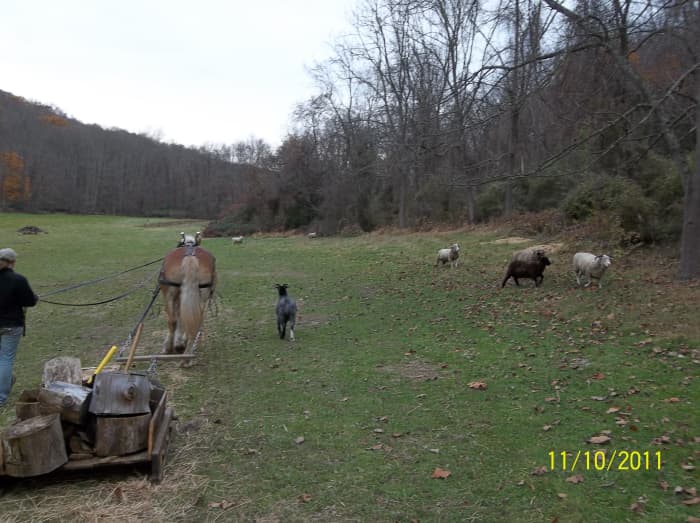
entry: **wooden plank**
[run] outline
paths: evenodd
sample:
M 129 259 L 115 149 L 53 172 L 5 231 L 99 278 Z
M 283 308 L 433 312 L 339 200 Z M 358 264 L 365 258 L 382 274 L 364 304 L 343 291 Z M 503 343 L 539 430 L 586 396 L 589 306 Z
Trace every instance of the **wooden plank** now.
M 194 354 L 155 354 L 153 355 L 137 355 L 133 356 L 132 361 L 149 361 L 153 359 L 160 360 L 173 360 L 192 359 L 197 356 Z M 116 360 L 118 362 L 123 362 L 127 361 L 128 357 L 117 357 Z
M 154 439 L 160 426 L 163 422 L 163 420 L 166 410 L 166 406 L 168 394 L 164 392 L 156 408 L 153 412 L 149 426 L 148 437 L 148 445 L 147 450 L 148 454 L 148 458 L 150 461 L 153 451 L 154 443 Z
M 147 462 L 148 460 L 146 451 L 142 451 L 136 453 L 124 456 L 111 456 L 99 458 L 72 460 L 64 464 L 59 470 L 81 470 L 98 468 L 102 466 L 119 465 L 127 465 Z
M 165 464 L 167 456 L 167 452 L 172 431 L 171 423 L 173 416 L 173 412 L 172 408 L 168 407 L 165 412 L 163 419 L 160 425 L 154 442 L 153 451 L 151 455 L 151 471 L 150 478 L 153 483 L 160 483 L 163 478 Z
M 140 339 L 143 329 L 143 322 L 139 322 L 136 332 L 134 336 L 132 344 L 130 348 L 124 369 L 125 371 L 129 371 L 135 354 L 136 348 Z

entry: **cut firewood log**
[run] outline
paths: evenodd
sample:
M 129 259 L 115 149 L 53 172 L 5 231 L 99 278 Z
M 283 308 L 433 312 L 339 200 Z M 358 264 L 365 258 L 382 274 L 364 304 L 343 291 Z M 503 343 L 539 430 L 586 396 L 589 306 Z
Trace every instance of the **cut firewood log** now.
M 9 427 L 0 434 L 0 443 L 4 460 L 4 473 L 9 476 L 16 477 L 29 477 L 48 473 L 60 467 L 68 461 L 61 425 L 60 417 L 57 413 L 29 418 Z
M 87 410 L 88 404 L 86 401 L 91 391 L 89 388 L 68 383 L 59 382 L 55 382 L 39 390 L 38 398 L 42 413 L 49 413 L 56 412 L 60 413 L 62 419 L 71 423 L 80 424 L 83 417 Z
M 142 415 L 113 417 L 105 416 L 96 416 L 95 454 L 100 457 L 126 455 L 146 449 L 148 445 L 149 424 L 151 413 Z
M 46 362 L 44 366 L 42 384 L 47 386 L 55 382 L 62 382 L 77 385 L 82 385 L 82 377 L 81 362 L 79 358 L 64 356 L 60 356 L 52 359 Z
M 103 372 L 95 376 L 92 396 L 89 407 L 89 412 L 101 416 L 133 415 L 150 413 L 149 401 L 151 392 L 150 381 L 146 375 L 133 372 L 128 373 L 120 372 Z
M 15 411 L 17 419 L 22 420 L 41 415 L 40 406 L 38 399 L 39 389 L 23 390 L 15 404 Z

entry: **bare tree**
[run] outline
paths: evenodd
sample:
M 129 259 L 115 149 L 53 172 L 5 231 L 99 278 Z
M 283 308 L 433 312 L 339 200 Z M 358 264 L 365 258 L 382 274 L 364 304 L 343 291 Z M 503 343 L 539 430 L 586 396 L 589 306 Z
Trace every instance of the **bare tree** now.
M 675 6 L 665 3 L 656 4 L 651 2 L 641 7 L 639 12 L 631 13 L 632 0 L 613 0 L 611 16 L 607 19 L 573 11 L 554 0 L 545 0 L 548 6 L 565 17 L 583 33 L 594 39 L 597 45 L 607 53 L 624 79 L 628 88 L 636 94 L 648 111 L 634 126 L 644 125 L 650 118 L 654 120 L 655 128 L 663 141 L 681 177 L 684 190 L 683 220 L 680 251 L 680 278 L 685 279 L 700 277 L 700 169 L 693 172 L 683 152 L 682 135 L 687 133 L 687 129 L 677 124 L 687 117 L 688 109 L 681 116 L 673 114 L 669 101 L 676 96 L 688 97 L 690 92 L 696 94 L 691 107 L 695 115 L 695 134 L 700 113 L 700 99 L 697 86 L 694 90 L 687 88 L 691 81 L 700 84 L 700 6 L 695 2 L 683 3 L 688 12 L 689 25 L 684 24 L 679 27 L 668 24 L 669 18 L 660 19 L 663 12 Z M 661 37 L 664 31 L 670 32 L 683 43 L 688 55 L 687 65 L 675 77 L 669 78 L 661 88 L 655 86 L 634 66 L 630 58 L 632 52 L 639 52 L 656 38 Z M 696 144 L 696 158 L 700 151 Z M 629 20 L 633 14 L 634 22 Z

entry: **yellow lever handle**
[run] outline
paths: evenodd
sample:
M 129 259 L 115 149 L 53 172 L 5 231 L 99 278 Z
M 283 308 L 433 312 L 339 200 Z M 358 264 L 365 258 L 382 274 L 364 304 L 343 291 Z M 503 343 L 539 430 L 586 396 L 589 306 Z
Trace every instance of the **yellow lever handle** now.
M 107 354 L 100 363 L 97 367 L 93 375 L 88 379 L 87 384 L 91 384 L 94 379 L 95 375 L 101 372 L 111 359 L 117 350 L 117 346 L 113 345 L 110 349 Z

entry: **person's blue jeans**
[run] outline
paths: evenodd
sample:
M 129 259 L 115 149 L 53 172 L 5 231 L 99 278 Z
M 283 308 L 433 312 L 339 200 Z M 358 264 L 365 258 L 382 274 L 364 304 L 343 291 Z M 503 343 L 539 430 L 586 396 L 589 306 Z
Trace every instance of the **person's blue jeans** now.
M 23 331 L 23 327 L 12 327 L 0 328 L 0 406 L 5 404 L 9 396 L 12 386 L 13 367 L 17 350 Z

